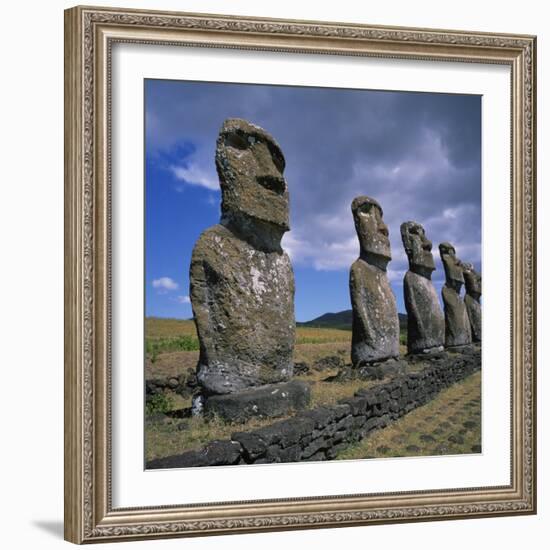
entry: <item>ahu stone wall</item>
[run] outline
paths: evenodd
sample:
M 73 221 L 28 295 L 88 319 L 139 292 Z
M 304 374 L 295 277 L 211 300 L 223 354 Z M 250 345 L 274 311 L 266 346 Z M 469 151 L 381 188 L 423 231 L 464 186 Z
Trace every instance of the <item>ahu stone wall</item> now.
M 350 444 L 359 441 L 373 430 L 385 427 L 391 422 L 434 398 L 440 391 L 463 379 L 481 368 L 481 348 L 476 346 L 467 348 L 455 353 L 443 352 L 428 358 L 421 358 L 426 365 L 417 372 L 411 372 L 371 388 L 359 390 L 352 398 L 345 399 L 336 405 L 328 407 L 320 407 L 301 412 L 292 417 L 252 431 L 234 433 L 230 439 L 213 441 L 201 450 L 185 452 L 181 454 L 153 460 L 146 464 L 149 469 L 246 464 L 256 464 L 331 460 Z

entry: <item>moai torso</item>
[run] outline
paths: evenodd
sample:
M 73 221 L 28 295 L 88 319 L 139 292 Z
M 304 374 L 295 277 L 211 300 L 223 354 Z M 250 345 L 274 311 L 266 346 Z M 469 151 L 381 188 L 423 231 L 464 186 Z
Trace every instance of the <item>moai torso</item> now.
M 270 135 L 261 128 L 239 119 L 229 119 L 224 124 L 217 141 L 216 162 L 222 193 L 222 217 L 220 223 L 206 230 L 200 237 L 193 250 L 190 274 L 190 294 L 200 345 L 200 356 L 197 368 L 198 381 L 206 395 L 230 393 L 252 387 L 288 380 L 293 372 L 292 355 L 295 338 L 294 293 L 294 277 L 289 258 L 280 245 L 281 237 L 288 228 L 288 190 L 283 176 L 284 160 L 279 147 Z
M 481 294 L 481 276 L 474 268 L 473 264 L 465 263 L 463 266 L 463 273 L 465 281 L 466 294 L 464 299 L 470 323 L 472 334 L 472 340 L 475 342 L 481 342 L 482 338 L 482 316 L 480 300 Z
M 353 317 L 352 350 L 352 365 L 382 360 L 399 355 L 399 322 L 395 297 L 389 283 L 386 273 L 381 271 L 364 260 L 357 259 L 351 267 L 350 276 L 350 288 L 352 300 Z
M 439 246 L 441 258 L 445 269 L 446 281 L 442 291 L 442 296 L 444 305 L 445 319 L 445 346 L 449 347 L 466 345 L 472 342 L 470 323 L 464 301 L 460 296 L 460 289 L 464 282 L 461 263 L 456 256 L 454 247 L 448 243 L 441 243 Z
M 437 349 L 444 345 L 445 333 L 445 322 L 436 291 L 431 280 L 431 275 L 435 268 L 432 252 L 432 243 L 426 238 L 424 228 L 416 222 L 406 222 L 401 225 L 401 233 L 403 242 L 409 261 L 409 269 L 404 278 L 404 299 L 407 312 L 407 347 L 409 353 L 427 352 L 433 349 Z
M 352 211 L 360 244 L 360 256 L 353 264 L 350 271 L 350 292 L 353 314 L 351 359 L 354 367 L 359 367 L 366 363 L 399 357 L 399 322 L 395 297 L 389 283 L 386 271 L 386 267 L 391 258 L 388 230 L 382 220 L 382 209 L 374 199 L 365 196 L 355 198 L 352 204 Z

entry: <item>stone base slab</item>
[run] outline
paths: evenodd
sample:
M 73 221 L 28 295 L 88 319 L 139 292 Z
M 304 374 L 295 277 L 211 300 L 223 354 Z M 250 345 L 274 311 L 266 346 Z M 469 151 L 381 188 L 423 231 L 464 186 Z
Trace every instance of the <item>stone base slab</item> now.
M 358 368 L 356 377 L 363 380 L 380 380 L 386 377 L 392 377 L 406 374 L 407 370 L 407 362 L 399 359 L 389 359 L 385 361 L 366 364 Z
M 204 412 L 206 416 L 216 415 L 226 422 L 242 423 L 254 417 L 279 417 L 304 409 L 309 405 L 311 394 L 310 386 L 305 382 L 297 380 L 267 385 L 255 388 L 223 395 L 217 395 L 206 397 L 204 401 Z
M 475 350 L 479 347 L 478 345 L 473 343 L 468 343 L 470 344 L 466 344 L 454 346 L 447 346 L 445 349 L 450 352 L 466 354 L 470 354 L 475 352 Z

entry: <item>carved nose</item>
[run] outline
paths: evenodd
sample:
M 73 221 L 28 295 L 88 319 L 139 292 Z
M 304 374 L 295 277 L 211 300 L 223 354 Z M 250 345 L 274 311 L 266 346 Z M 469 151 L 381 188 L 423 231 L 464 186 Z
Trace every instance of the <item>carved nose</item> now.
M 264 176 L 279 177 L 281 176 L 281 172 L 276 165 L 269 147 L 264 142 L 258 142 L 253 147 L 254 156 L 257 164 L 257 174 Z
M 378 229 L 380 233 L 386 237 L 389 237 L 389 232 L 387 226 L 384 224 L 380 224 Z
M 427 251 L 431 251 L 432 249 L 432 243 L 431 241 L 426 239 L 422 246 L 423 250 Z

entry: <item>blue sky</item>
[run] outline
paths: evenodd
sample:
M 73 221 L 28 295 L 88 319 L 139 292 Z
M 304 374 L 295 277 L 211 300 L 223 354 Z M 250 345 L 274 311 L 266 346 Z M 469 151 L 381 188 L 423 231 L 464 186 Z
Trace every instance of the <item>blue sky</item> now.
M 439 292 L 445 277 L 436 245 L 446 240 L 453 243 L 461 260 L 472 262 L 481 272 L 481 96 L 438 94 L 156 80 L 145 80 L 146 213 L 145 261 L 146 316 L 190 318 L 192 313 L 189 296 L 189 264 L 193 245 L 202 231 L 220 220 L 220 192 L 214 161 L 216 137 L 225 118 L 240 117 L 263 127 L 279 142 L 286 158 L 285 176 L 289 187 L 291 211 L 291 231 L 284 236 L 283 245 L 292 258 L 296 281 L 296 319 L 304 322 L 325 313 L 349 309 L 348 270 L 359 250 L 350 209 L 351 200 L 362 193 L 373 197 L 382 205 L 392 244 L 392 260 L 387 269 L 400 311 L 404 312 L 402 279 L 408 267 L 399 232 L 401 222 L 411 220 L 422 223 L 434 245 L 436 268 L 432 278 Z

